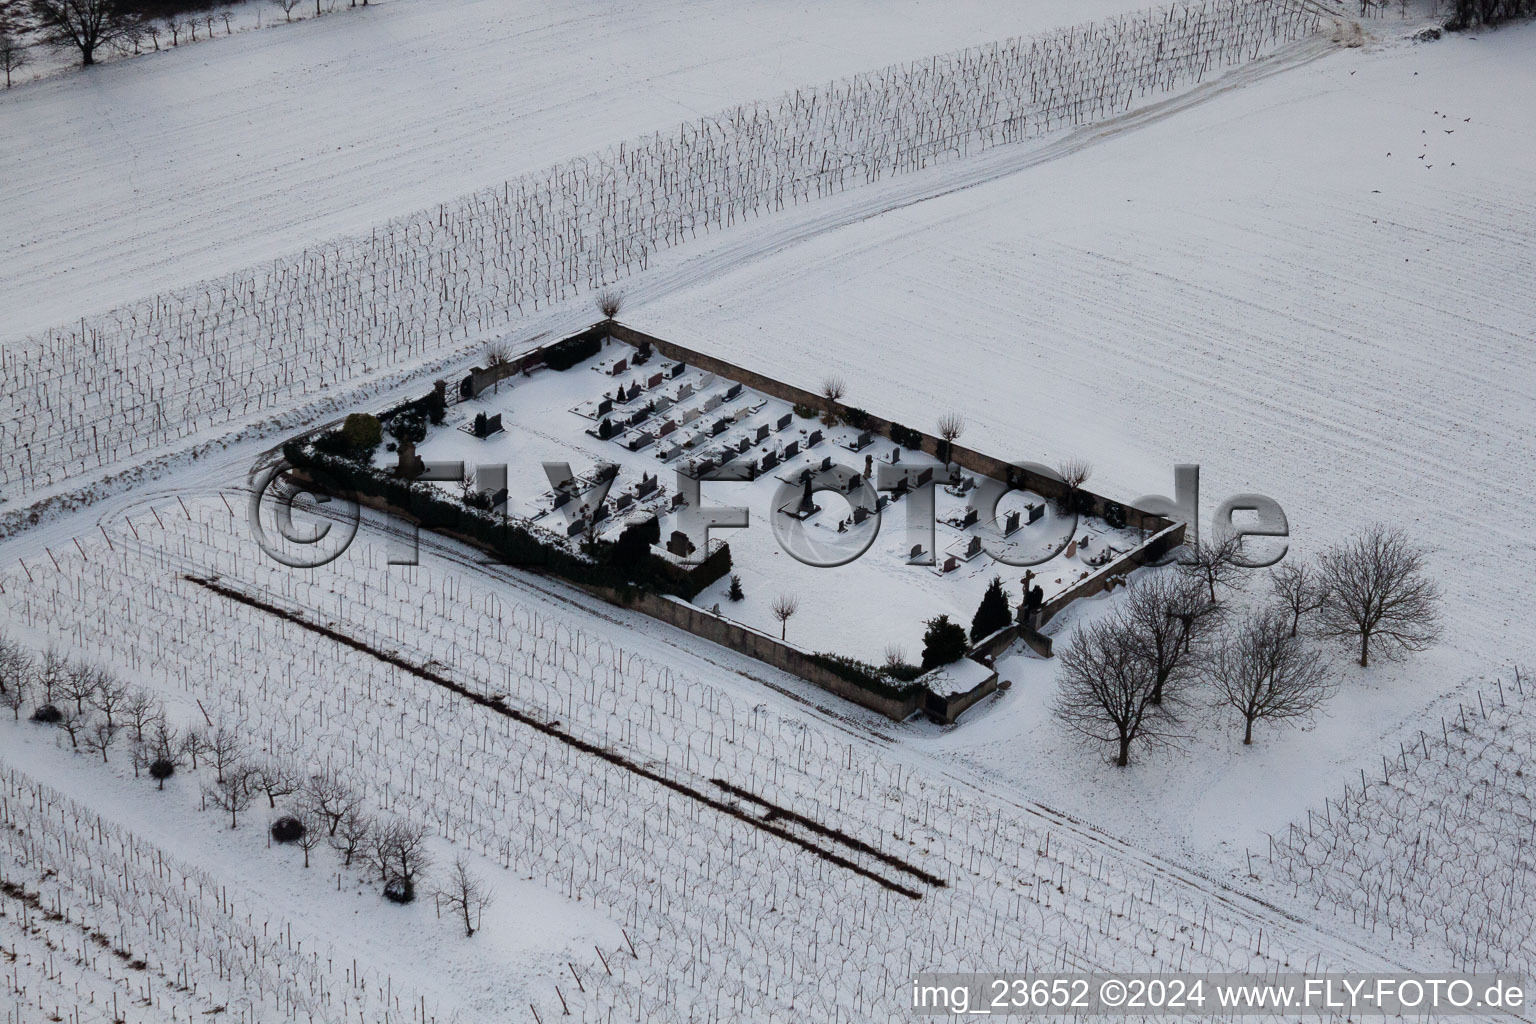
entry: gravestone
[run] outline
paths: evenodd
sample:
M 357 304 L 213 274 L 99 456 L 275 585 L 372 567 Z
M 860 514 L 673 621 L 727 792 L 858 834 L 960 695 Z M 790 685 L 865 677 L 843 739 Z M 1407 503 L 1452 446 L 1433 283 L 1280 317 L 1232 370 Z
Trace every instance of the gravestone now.
M 976 524 L 979 519 L 979 512 L 974 506 L 968 506 L 962 520 L 962 528 L 967 528 Z
M 680 558 L 685 558 L 692 554 L 696 548 L 685 533 L 681 530 L 672 532 L 666 546 L 668 552 Z
M 741 383 L 732 383 L 726 390 L 724 394 L 725 400 L 729 401 L 734 399 L 742 393 L 743 387 Z
M 766 422 L 758 425 L 755 436 L 755 440 L 760 441 L 766 439 L 770 432 L 770 426 Z
M 584 532 L 587 526 L 586 520 L 579 517 L 568 522 L 566 533 L 568 537 L 575 537 Z
M 796 440 L 791 440 L 784 446 L 783 453 L 783 458 L 787 460 L 797 455 L 799 451 L 799 442 Z
M 1020 514 L 1018 510 L 1013 510 L 1008 512 L 1005 518 L 1004 531 L 1004 535 L 1007 536 L 1017 531 L 1020 527 Z
M 1028 505 L 1028 523 L 1033 524 L 1043 517 L 1045 510 L 1044 504 L 1035 505 L 1035 504 Z
M 822 441 L 823 435 L 821 429 L 813 429 L 810 433 L 807 442 L 806 448 L 813 447 Z
M 776 425 L 776 429 L 781 431 L 787 428 L 793 420 L 793 413 L 786 413 L 779 418 Z
M 610 374 L 615 376 L 624 372 L 627 370 L 628 366 L 627 360 L 621 359 L 609 370 Z
M 668 372 L 669 378 L 674 379 L 681 375 L 686 369 L 686 364 L 679 362 L 671 365 Z
M 648 390 L 658 387 L 664 379 L 664 375 L 658 372 L 651 375 L 647 380 L 646 386 Z
M 603 416 L 611 412 L 614 404 L 610 398 L 604 397 L 599 402 L 597 408 L 597 416 Z
M 870 516 L 870 511 L 866 508 L 862 506 L 857 506 L 853 512 L 853 521 L 855 525 L 863 524 Z
M 942 570 L 943 572 L 948 573 L 954 571 L 958 566 L 958 562 L 955 556 L 951 555 L 946 557 Z
M 630 507 L 634 502 L 634 496 L 628 493 L 621 493 L 615 500 L 615 507 L 617 511 L 623 511 Z
M 972 535 L 966 550 L 966 557 L 969 558 L 973 557 L 980 553 L 982 549 L 982 543 L 979 535 Z

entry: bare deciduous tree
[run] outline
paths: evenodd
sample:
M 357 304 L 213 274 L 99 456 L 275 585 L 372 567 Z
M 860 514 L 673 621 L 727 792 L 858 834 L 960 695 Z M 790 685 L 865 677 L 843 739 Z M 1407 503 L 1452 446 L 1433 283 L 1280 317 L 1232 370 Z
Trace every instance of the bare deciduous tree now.
M 821 386 L 821 394 L 825 404 L 822 416 L 822 423 L 827 427 L 835 426 L 838 422 L 837 405 L 846 393 L 846 384 L 842 376 L 830 375 L 823 379 Z
M 965 417 L 956 412 L 948 412 L 939 417 L 936 424 L 936 430 L 941 442 L 942 450 L 937 453 L 940 459 L 948 465 L 952 459 L 954 443 L 963 434 L 966 427 Z
M 101 754 L 104 763 L 109 762 L 108 753 L 121 727 L 104 718 L 100 718 L 93 721 L 85 732 L 84 742 L 88 750 Z
M 1244 721 L 1244 744 L 1251 744 L 1254 722 L 1261 720 L 1277 721 L 1308 716 L 1326 700 L 1330 692 L 1325 671 L 1316 653 L 1291 632 L 1285 611 L 1273 609 L 1244 619 L 1220 644 L 1210 662 L 1209 674 L 1217 690 L 1218 704 L 1233 708 Z
M 200 755 L 205 755 L 209 748 L 208 738 L 203 730 L 195 727 L 189 727 L 181 736 L 180 750 L 187 758 L 193 771 L 198 770 L 198 759 Z
M 132 731 L 135 743 L 144 743 L 146 732 L 157 719 L 163 719 L 163 713 L 154 697 L 149 691 L 142 689 L 134 689 L 128 695 L 123 704 L 122 713 L 126 727 Z
M 303 865 L 306 870 L 310 867 L 310 854 L 322 843 L 326 841 L 324 830 L 324 822 L 308 810 L 301 810 L 297 816 L 301 828 L 300 835 L 293 841 L 304 851 L 304 861 Z
M 88 730 L 90 722 L 90 714 L 79 710 L 67 702 L 57 708 L 60 716 L 58 724 L 67 734 L 71 741 L 72 748 L 78 750 L 81 736 Z
M 1061 460 L 1055 469 L 1067 488 L 1067 493 L 1056 503 L 1059 510 L 1065 514 L 1069 514 L 1077 507 L 1077 496 L 1083 486 L 1092 475 L 1093 467 L 1091 463 L 1081 458 L 1072 457 Z
M 19 721 L 20 711 L 25 704 L 29 682 L 27 676 L 22 675 L 13 678 L 7 688 L 0 695 L 0 703 L 13 711 L 13 720 Z
M 781 639 L 787 639 L 787 621 L 797 613 L 799 604 L 799 598 L 789 593 L 782 593 L 773 600 L 771 607 L 772 614 L 781 624 Z
M 1424 551 L 1408 542 L 1402 531 L 1374 524 L 1356 538 L 1329 549 L 1321 558 L 1318 566 L 1329 596 L 1321 608 L 1320 629 L 1324 636 L 1358 644 L 1360 666 L 1368 666 L 1373 642 L 1381 656 L 1390 658 L 1426 649 L 1440 638 L 1439 587 L 1424 574 Z
M 269 797 L 269 809 L 275 809 L 277 798 L 292 794 L 299 790 L 304 781 L 302 773 L 293 767 L 286 759 L 277 757 L 268 757 L 257 764 L 252 783 Z
M 33 672 L 33 659 L 26 649 L 18 643 L 0 635 L 0 694 L 8 693 L 13 687 L 25 688 Z
M 292 12 L 302 0 L 273 0 L 274 3 L 282 9 L 285 15 L 285 21 L 291 22 L 292 18 Z
M 93 666 L 79 664 L 71 666 L 64 674 L 58 689 L 67 700 L 74 701 L 76 711 L 83 715 L 87 703 L 93 702 L 104 675 Z
M 42 693 L 44 704 L 55 704 L 57 694 L 68 672 L 67 661 L 54 648 L 48 648 L 44 652 L 36 674 L 36 678 Z
M 30 0 L 29 7 L 46 40 L 55 46 L 74 47 L 79 51 L 83 65 L 94 65 L 96 52 L 104 45 L 110 44 L 131 31 L 136 19 L 129 7 L 118 0 Z
M 343 866 L 350 867 L 354 858 L 365 845 L 374 827 L 374 821 L 357 806 L 353 805 L 347 808 L 329 838 L 331 846 L 343 860 Z
M 4 72 L 6 89 L 12 88 L 12 75 L 31 63 L 31 54 L 28 48 L 13 34 L 0 25 L 0 69 Z
M 1196 675 L 1220 617 L 1218 606 L 1205 600 L 1200 584 L 1174 573 L 1162 573 L 1133 584 L 1124 608 L 1124 621 L 1134 641 L 1151 664 L 1154 680 L 1152 704 L 1162 704 L 1165 689 L 1170 685 L 1177 686 Z
M 1252 570 L 1238 561 L 1242 539 L 1236 533 L 1220 538 L 1202 536 L 1194 543 L 1186 546 L 1178 564 L 1179 570 L 1191 579 L 1197 580 L 1207 589 L 1211 603 L 1218 602 L 1217 588 L 1237 589 Z
M 368 852 L 384 883 L 397 882 L 403 884 L 407 895 L 413 892 L 416 880 L 430 867 L 431 860 L 426 848 L 426 840 L 429 833 L 426 826 L 403 819 L 395 819 L 390 821 L 377 821 L 369 837 Z
M 466 937 L 471 937 L 478 928 L 482 911 L 494 901 L 494 892 L 483 879 L 471 871 L 465 858 L 461 854 L 455 860 L 434 894 L 439 902 L 461 916 L 466 932 Z
M 483 360 L 487 368 L 495 368 L 509 362 L 510 352 L 508 345 L 503 341 L 495 341 L 486 345 L 483 351 Z
M 255 792 L 252 782 L 256 769 L 237 760 L 226 764 L 223 771 L 214 784 L 203 787 L 205 796 L 217 807 L 230 813 L 231 829 L 238 828 L 238 814 L 244 811 L 252 801 Z
M 325 770 L 311 776 L 304 786 L 302 797 L 304 805 L 326 823 L 328 836 L 334 836 L 349 809 L 357 807 L 359 800 L 333 771 Z
M 96 688 L 90 699 L 93 706 L 101 712 L 107 724 L 121 726 L 122 723 L 116 720 L 115 716 L 124 711 L 130 698 L 130 691 L 129 687 L 109 674 L 103 672 L 99 676 Z
M 1180 687 L 1164 686 L 1161 705 L 1153 702 L 1157 684 L 1156 672 L 1129 624 L 1121 615 L 1077 627 L 1060 655 L 1059 688 L 1053 712 L 1066 726 L 1090 738 L 1116 745 L 1116 766 L 1128 766 L 1132 746 L 1138 744 L 1150 748 L 1179 741 L 1178 720 L 1171 709 L 1184 703 Z
M 597 295 L 596 304 L 598 309 L 606 319 L 614 319 L 622 308 L 623 300 L 623 292 L 611 289 L 605 289 Z
M 1279 605 L 1289 616 L 1291 637 L 1297 636 L 1302 617 L 1320 610 L 1327 598 L 1328 592 L 1318 570 L 1307 562 L 1293 563 L 1288 562 L 1271 568 L 1269 579 L 1271 592 Z
M 208 752 L 208 759 L 215 769 L 217 782 L 223 782 L 226 770 L 241 761 L 244 751 L 244 743 L 239 732 L 221 722 L 206 736 L 206 748 Z M 242 766 L 247 773 L 246 781 L 250 782 L 255 770 L 253 766 Z

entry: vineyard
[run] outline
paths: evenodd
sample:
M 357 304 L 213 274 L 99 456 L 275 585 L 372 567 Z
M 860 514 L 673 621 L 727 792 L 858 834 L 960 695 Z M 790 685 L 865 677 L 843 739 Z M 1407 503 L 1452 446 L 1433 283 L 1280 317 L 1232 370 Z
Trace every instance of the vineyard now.
M 402 364 L 451 354 L 533 312 L 647 268 L 658 253 L 752 217 L 983 151 L 1102 119 L 1318 30 L 1321 9 L 1303 0 L 1202 0 L 896 66 L 745 106 L 478 192 L 352 238 L 135 303 L 0 348 L 0 371 L 12 385 L 0 405 L 0 438 L 16 455 L 0 468 L 0 489 L 10 501 L 109 468 L 215 428 L 262 418 L 334 395 L 337 387 Z
M 359 542 L 344 558 L 310 578 L 264 561 L 225 501 L 214 499 L 124 521 L 58 559 L 58 570 L 5 576 L 6 627 L 15 634 L 94 654 L 177 701 L 197 700 L 220 722 L 239 722 L 264 749 L 333 771 L 377 808 L 433 824 L 440 841 L 465 847 L 619 921 L 636 945 L 635 957 L 559 996 L 585 1019 L 675 1019 L 685 1005 L 709 1019 L 883 1019 L 913 971 L 926 968 L 979 969 L 996 962 L 1073 970 L 1155 963 L 1170 969 L 1264 971 L 1304 960 L 1359 959 L 1360 951 L 1289 948 L 1293 923 L 1055 822 L 942 781 L 804 719 L 779 714 L 728 684 L 709 685 L 536 605 L 513 604 L 455 566 L 385 567 L 385 545 Z M 256 998 L 300 1005 L 276 980 L 262 983 Z
M 1459 702 L 1433 735 L 1421 730 L 1414 742 L 1402 742 L 1397 757 L 1383 757 L 1380 772 L 1344 789 L 1341 797 L 1273 839 L 1269 858 L 1276 876 L 1313 902 L 1391 939 L 1405 939 L 1424 955 L 1446 955 L 1460 970 L 1530 972 L 1536 968 L 1536 807 L 1527 775 L 1536 753 L 1536 722 L 1531 713 L 1530 678 L 1517 672 L 1512 682 L 1496 681 L 1494 690 L 1477 692 L 1475 705 Z

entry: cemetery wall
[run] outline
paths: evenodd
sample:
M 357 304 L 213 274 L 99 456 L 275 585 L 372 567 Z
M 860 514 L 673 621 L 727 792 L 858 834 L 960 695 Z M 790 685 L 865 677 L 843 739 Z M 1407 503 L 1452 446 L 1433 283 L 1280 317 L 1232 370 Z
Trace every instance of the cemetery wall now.
M 1155 562 L 1183 543 L 1185 523 L 1172 523 L 1139 547 L 1122 555 L 1101 567 L 1087 578 L 1073 585 L 1042 604 L 1037 625 L 1042 626 L 1076 600 L 1099 593 L 1116 584 L 1135 568 Z

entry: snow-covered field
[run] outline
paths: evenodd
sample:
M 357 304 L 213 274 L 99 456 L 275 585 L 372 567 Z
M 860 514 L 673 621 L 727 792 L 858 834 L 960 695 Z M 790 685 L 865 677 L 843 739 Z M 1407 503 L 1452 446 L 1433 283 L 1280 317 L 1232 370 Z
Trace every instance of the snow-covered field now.
M 1302 728 L 1261 728 L 1250 748 L 1217 712 L 1199 709 L 1184 747 L 1114 768 L 1049 715 L 1056 663 L 1016 651 L 998 664 L 1013 685 L 956 726 L 891 724 L 733 653 L 425 537 L 423 565 L 387 566 L 391 530 L 368 516 L 357 543 L 331 566 L 297 573 L 270 563 L 250 541 L 241 503 L 246 468 L 293 428 L 422 390 L 490 338 L 511 350 L 593 320 L 586 292 L 522 311 L 460 318 L 440 336 L 441 308 L 419 313 L 409 344 L 377 347 L 362 323 L 344 339 L 310 339 L 330 360 L 287 377 L 275 343 L 220 347 L 220 315 L 195 372 L 231 383 L 177 392 L 182 349 L 158 334 L 123 365 L 143 387 L 91 377 L 57 434 L 95 448 L 57 458 L 26 498 L 90 486 L 112 463 L 159 459 L 137 491 L 125 484 L 0 540 L 0 628 L 34 650 L 51 643 L 109 666 L 165 699 L 177 724 L 238 723 L 251 746 L 338 771 L 373 807 L 432 827 L 440 866 L 460 851 L 489 876 L 500 897 L 473 939 L 418 904 L 387 905 L 325 848 L 307 872 L 295 850 L 268 846 L 264 803 L 232 830 L 183 770 L 161 791 L 137 778 L 121 744 L 109 759 L 76 754 L 59 729 L 0 718 L 0 1020 L 902 1020 L 904 988 L 914 970 L 1102 967 L 1273 972 L 1286 965 L 1530 970 L 1528 676 L 1510 668 L 1536 654 L 1528 437 L 1536 429 L 1536 25 L 1411 42 L 1422 21 L 1368 21 L 1360 49 L 1331 43 L 1327 31 L 1093 121 L 744 218 L 679 242 L 626 280 L 623 318 L 646 330 L 814 390 L 828 372 L 851 385 L 846 400 L 929 429 L 953 408 L 968 421 L 963 444 L 1032 461 L 1084 457 L 1096 466 L 1090 487 L 1114 498 L 1171 492 L 1174 462 L 1200 462 L 1204 514 L 1236 492 L 1263 492 L 1286 508 L 1294 558 L 1380 519 L 1429 546 L 1446 630 L 1429 653 L 1364 669 L 1330 661 L 1339 692 Z M 0 227 L 12 241 L 0 277 L 5 338 L 130 303 L 173 321 L 176 307 L 152 296 L 345 234 L 653 129 L 810 82 L 1136 5 L 548 5 L 407 0 L 57 77 L 0 96 Z M 56 370 L 6 341 L 12 425 L 52 409 Z M 1051 627 L 1061 637 L 1116 596 L 1080 602 Z M 3 435 L 10 483 L 34 428 Z M 428 296 L 440 268 L 425 260 L 400 276 Z M 371 362 L 354 368 L 332 344 L 361 342 Z M 69 370 L 93 365 L 90 346 L 64 354 Z

